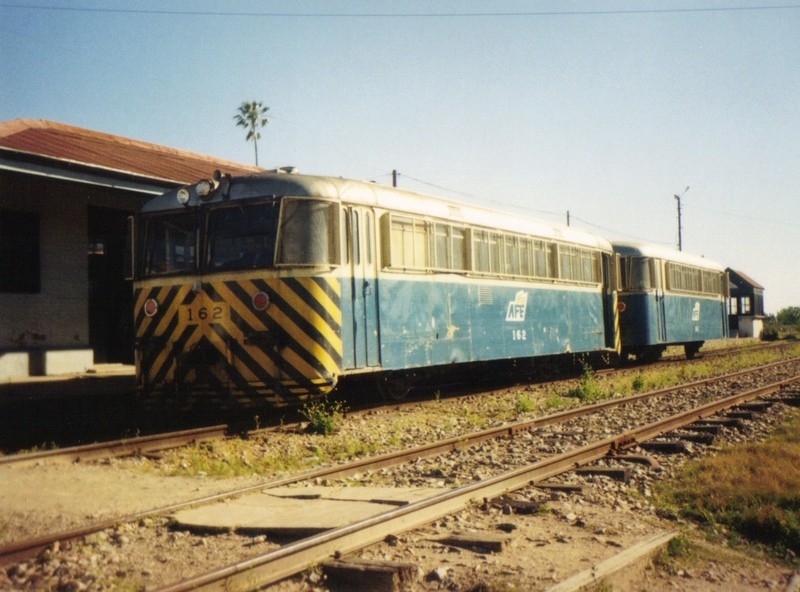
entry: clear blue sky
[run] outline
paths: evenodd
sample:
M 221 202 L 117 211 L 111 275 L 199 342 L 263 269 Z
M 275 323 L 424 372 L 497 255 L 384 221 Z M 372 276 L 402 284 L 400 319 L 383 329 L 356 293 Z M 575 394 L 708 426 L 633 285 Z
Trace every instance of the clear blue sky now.
M 610 238 L 677 244 L 677 194 L 682 194 L 683 247 L 746 273 L 764 285 L 767 313 L 800 303 L 800 0 L 390 1 L 147 0 L 0 0 L 0 120 L 22 118 L 48 119 L 252 164 L 253 149 L 232 117 L 243 100 L 263 100 L 271 120 L 258 147 L 261 166 L 295 165 L 303 172 L 391 182 L 390 171 L 397 169 L 401 186 L 563 223 L 569 210 L 572 223 Z

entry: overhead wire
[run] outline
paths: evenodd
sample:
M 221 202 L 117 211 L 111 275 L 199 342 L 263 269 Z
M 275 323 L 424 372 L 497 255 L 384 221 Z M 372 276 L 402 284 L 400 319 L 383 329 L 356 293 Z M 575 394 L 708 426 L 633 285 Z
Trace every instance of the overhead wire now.
M 435 184 L 419 179 L 415 178 L 403 173 L 398 172 L 397 177 L 401 176 L 421 184 L 477 200 L 507 207 L 512 207 L 512 205 L 501 201 L 492 199 L 487 197 L 454 189 Z M 520 208 L 532 212 L 556 216 L 562 216 L 564 213 L 536 209 L 513 203 L 513 207 Z
M 304 13 L 261 11 L 224 11 L 121 8 L 66 6 L 40 4 L 0 3 L 0 8 L 71 12 L 131 14 L 177 16 L 250 17 L 285 18 L 334 18 L 403 19 L 438 18 L 504 18 L 570 16 L 636 15 L 645 14 L 720 13 L 789 10 L 800 9 L 800 4 L 780 4 L 756 6 L 741 6 L 661 8 L 609 9 L 603 10 L 505 11 L 455 12 L 385 12 L 347 12 L 337 13 L 315 12 Z
M 521 204 L 517 202 L 513 204 L 488 198 L 484 196 L 466 192 L 441 185 L 425 181 L 406 174 L 398 172 L 394 173 L 390 172 L 370 178 L 369 180 L 384 178 L 393 174 L 433 188 L 471 198 L 481 203 L 490 203 L 494 205 L 508 208 L 512 208 L 538 214 L 544 214 L 559 217 L 563 216 L 565 212 L 557 212 L 532 208 Z M 629 239 L 644 242 L 658 242 L 651 239 L 604 227 L 587 221 L 573 215 L 569 215 L 571 220 L 576 220 L 590 227 L 595 228 L 604 232 L 626 237 Z
M 494 205 L 522 210 L 538 214 L 543 214 L 560 218 L 565 213 L 531 208 L 516 202 L 512 204 L 505 202 L 439 185 L 422 180 L 403 173 L 397 172 L 397 177 L 403 177 L 434 188 L 474 199 L 482 203 L 490 203 Z M 625 237 L 629 239 L 644 242 L 659 242 L 663 244 L 673 244 L 660 241 L 655 241 L 650 237 L 639 236 L 593 223 L 577 216 L 570 212 L 569 216 L 570 220 L 574 220 L 603 232 Z M 773 224 L 797 225 L 794 221 L 771 220 L 755 218 L 749 215 L 745 217 L 727 212 L 722 212 L 693 204 L 685 204 L 684 208 L 699 210 L 743 221 L 750 221 Z M 393 174 L 387 173 L 379 178 Z
M 706 212 L 718 217 L 724 217 L 746 223 L 749 222 L 756 222 L 766 224 L 774 224 L 786 226 L 796 227 L 797 223 L 795 220 L 783 218 L 779 216 L 769 219 L 754 217 L 748 212 L 746 216 L 736 213 L 699 206 L 696 204 L 688 203 L 683 205 L 684 211 L 688 210 L 690 211 L 694 210 L 699 211 Z

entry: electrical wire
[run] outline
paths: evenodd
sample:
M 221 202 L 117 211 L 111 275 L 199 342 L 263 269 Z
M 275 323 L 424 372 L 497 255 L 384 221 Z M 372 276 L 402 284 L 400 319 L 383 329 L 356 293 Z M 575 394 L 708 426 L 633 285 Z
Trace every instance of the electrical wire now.
M 506 207 L 514 207 L 541 214 L 551 215 L 560 217 L 564 213 L 543 210 L 539 210 L 515 204 L 510 204 L 482 196 L 438 185 L 398 172 L 397 176 L 406 178 L 421 184 L 452 193 L 467 197 L 476 200 Z
M 403 173 L 397 172 L 396 175 L 433 188 L 471 198 L 480 203 L 488 203 L 506 208 L 520 210 L 537 214 L 545 214 L 561 218 L 564 214 L 561 212 L 556 212 L 531 208 L 519 203 L 510 204 L 502 201 L 494 200 L 478 195 L 454 189 L 422 180 Z M 570 214 L 570 219 L 578 221 L 585 225 L 599 230 L 606 234 L 612 234 L 618 236 L 622 236 L 632 240 L 643 242 L 658 242 L 651 239 L 604 227 L 587 221 Z M 391 172 L 375 177 L 375 179 L 383 178 L 392 174 Z
M 784 4 L 757 6 L 693 7 L 679 8 L 621 9 L 597 10 L 522 11 L 448 12 L 426 12 L 404 13 L 397 12 L 377 13 L 358 13 L 354 12 L 336 13 L 322 13 L 318 12 L 304 13 L 257 11 L 208 11 L 120 8 L 63 6 L 45 5 L 30 5 L 15 3 L 0 4 L 0 8 L 49 11 L 177 16 L 250 17 L 281 18 L 296 18 L 300 19 L 315 18 L 335 19 L 340 18 L 389 19 L 417 19 L 444 18 L 448 19 L 541 17 L 629 15 L 748 12 L 790 10 L 800 9 L 800 4 Z

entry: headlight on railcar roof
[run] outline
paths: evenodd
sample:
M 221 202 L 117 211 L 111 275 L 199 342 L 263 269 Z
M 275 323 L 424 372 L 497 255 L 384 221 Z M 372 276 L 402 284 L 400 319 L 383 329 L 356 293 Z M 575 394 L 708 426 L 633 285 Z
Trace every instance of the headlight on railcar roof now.
M 216 187 L 216 185 L 214 181 L 206 179 L 197 182 L 195 189 L 198 196 L 199 197 L 204 200 L 209 198 L 211 194 Z
M 189 190 L 185 188 L 180 188 L 177 193 L 177 199 L 180 204 L 185 206 L 189 202 L 190 194 Z

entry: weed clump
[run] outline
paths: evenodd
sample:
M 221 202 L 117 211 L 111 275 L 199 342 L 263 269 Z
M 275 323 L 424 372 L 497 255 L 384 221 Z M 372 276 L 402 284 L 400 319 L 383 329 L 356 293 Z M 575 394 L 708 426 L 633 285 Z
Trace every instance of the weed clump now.
M 323 435 L 330 435 L 336 432 L 347 410 L 343 403 L 339 401 L 331 402 L 326 399 L 322 399 L 317 401 L 313 401 L 303 406 L 299 413 L 308 420 L 307 430 L 313 433 Z
M 678 534 L 669 541 L 666 547 L 659 552 L 655 559 L 655 563 L 662 568 L 673 571 L 677 568 L 677 564 L 687 560 L 691 561 L 697 554 L 695 545 L 689 538 L 682 534 Z
M 541 411 L 547 413 L 557 411 L 567 406 L 567 402 L 556 392 L 550 392 L 540 403 Z
M 634 392 L 640 392 L 645 389 L 646 383 L 644 376 L 641 374 L 637 374 L 634 378 L 631 385 Z
M 570 397 L 576 398 L 585 403 L 589 403 L 599 401 L 608 397 L 597 380 L 593 369 L 588 365 L 584 365 L 582 375 L 577 386 L 569 390 L 566 395 Z
M 516 395 L 515 404 L 515 411 L 517 416 L 525 415 L 534 411 L 535 409 L 535 404 L 534 399 L 529 395 L 524 393 L 520 393 Z
M 685 535 L 679 534 L 672 538 L 667 545 L 666 551 L 669 557 L 679 559 L 690 557 L 693 552 L 693 544 Z

